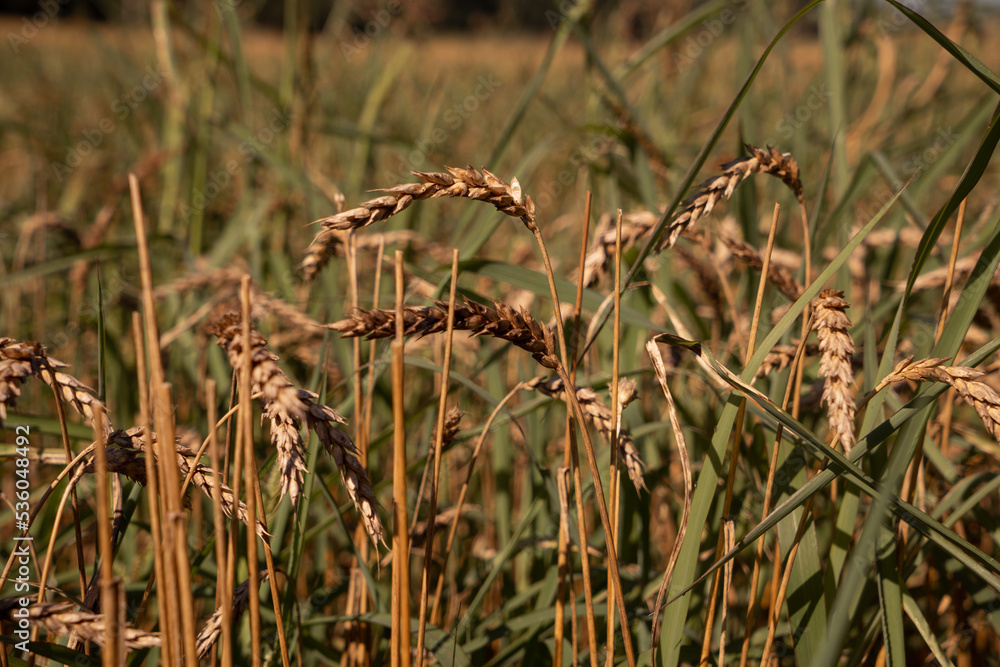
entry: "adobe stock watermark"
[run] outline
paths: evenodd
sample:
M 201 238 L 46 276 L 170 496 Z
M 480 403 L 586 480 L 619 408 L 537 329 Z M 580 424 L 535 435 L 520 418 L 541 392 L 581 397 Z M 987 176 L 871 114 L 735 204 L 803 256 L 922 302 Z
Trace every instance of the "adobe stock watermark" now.
M 114 117 L 104 117 L 93 127 L 84 131 L 81 139 L 67 150 L 66 156 L 62 162 L 52 162 L 51 167 L 56 180 L 61 183 L 72 171 L 83 163 L 117 128 L 119 123 L 125 121 L 137 107 L 139 107 L 164 80 L 165 72 L 148 65 L 140 82 L 114 99 L 109 106 Z
M 100 301 L 96 295 L 90 296 L 77 308 L 74 318 L 67 323 L 61 330 L 54 330 L 47 332 L 43 343 L 47 350 L 55 353 L 81 334 L 83 321 L 95 322 L 99 320 L 101 303 L 107 304 L 118 298 L 127 288 L 131 291 L 134 287 L 136 276 L 132 274 L 128 268 L 123 266 L 115 266 L 106 274 L 102 272 L 101 282 L 102 288 Z
M 475 87 L 469 95 L 445 110 L 442 119 L 446 127 L 436 125 L 428 134 L 426 138 L 417 140 L 412 150 L 399 162 L 395 171 L 387 170 L 385 174 L 385 182 L 404 182 L 410 179 L 412 170 L 422 167 L 427 156 L 439 146 L 445 143 L 464 125 L 466 121 L 484 105 L 503 84 L 492 72 L 478 77 Z
M 544 209 L 552 205 L 556 199 L 560 196 L 578 180 L 581 171 L 607 152 L 616 141 L 616 137 L 609 129 L 605 129 L 602 133 L 579 145 L 570 153 L 568 162 L 571 168 L 562 169 L 556 176 L 541 184 L 538 188 L 533 188 L 532 197 L 539 209 Z
M 685 69 L 697 60 L 724 31 L 727 27 L 735 22 L 738 15 L 750 6 L 752 0 L 730 0 L 732 7 L 727 7 L 721 10 L 715 17 L 704 20 L 701 25 L 701 29 L 687 37 L 678 49 L 674 51 L 673 58 L 678 71 Z
M 39 10 L 30 17 L 22 17 L 20 31 L 8 31 L 7 36 L 8 42 L 14 54 L 18 54 L 21 48 L 37 35 L 39 31 L 47 26 L 58 14 L 60 6 L 67 4 L 69 0 L 40 0 L 39 5 Z
M 351 39 L 341 39 L 341 50 L 348 64 L 363 50 L 369 46 L 374 39 L 387 28 L 394 18 L 402 13 L 402 4 L 400 0 L 388 0 L 384 6 L 378 9 L 373 9 L 370 13 L 370 19 L 361 27 L 353 27 Z
M 876 25 L 883 36 L 896 32 L 906 25 L 911 23 L 908 17 L 898 9 L 894 8 L 889 12 L 888 18 L 880 18 Z M 908 2 L 904 0 L 900 3 L 912 11 L 919 11 L 925 3 L 924 1 L 910 1 Z
M 831 93 L 824 84 L 813 84 L 807 89 L 805 99 L 791 111 L 787 113 L 775 123 L 775 128 L 776 135 L 766 140 L 765 145 L 777 145 L 780 140 L 786 142 L 794 136 L 796 132 L 812 119 L 814 115 L 826 106 L 832 97 Z
M 282 109 L 274 108 L 265 126 L 253 136 L 241 142 L 237 150 L 241 159 L 229 159 L 223 167 L 212 171 L 208 176 L 206 185 L 194 193 L 190 202 L 183 202 L 180 206 L 180 213 L 185 222 L 189 222 L 193 214 L 204 210 L 208 203 L 220 195 L 242 171 L 244 166 L 252 162 L 263 149 L 273 143 L 276 137 L 289 127 L 294 116 L 290 109 Z

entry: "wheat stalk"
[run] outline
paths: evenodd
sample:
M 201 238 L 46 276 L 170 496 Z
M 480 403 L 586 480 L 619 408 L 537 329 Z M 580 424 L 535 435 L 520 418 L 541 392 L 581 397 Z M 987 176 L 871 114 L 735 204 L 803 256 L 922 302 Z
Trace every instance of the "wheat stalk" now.
M 585 414 L 609 442 L 614 442 L 615 422 L 611 410 L 591 388 L 578 386 L 575 391 L 577 399 Z M 627 430 L 621 428 L 618 442 L 619 458 L 624 464 L 630 478 L 638 494 L 647 489 L 643 476 L 645 466 L 631 437 Z M 565 401 L 563 381 L 558 377 L 536 377 L 526 382 L 525 387 Z M 635 396 L 634 383 L 622 382 L 619 388 L 619 402 L 623 409 Z
M 411 171 L 422 182 L 397 185 L 377 190 L 387 194 L 361 203 L 355 208 L 315 221 L 325 228 L 315 238 L 300 266 L 307 279 L 313 279 L 338 244 L 329 232 L 333 230 L 357 230 L 386 219 L 403 211 L 415 201 L 446 197 L 466 198 L 491 204 L 507 215 L 518 218 L 530 229 L 535 225 L 534 204 L 529 195 L 524 197 L 516 177 L 508 184 L 484 167 L 480 172 L 470 166 L 464 168 L 446 167 L 448 173 Z
M 822 291 L 812 303 L 814 314 L 812 328 L 817 332 L 821 354 L 820 373 L 824 378 L 823 401 L 827 406 L 830 427 L 839 438 L 845 452 L 849 454 L 855 443 L 854 424 L 856 407 L 852 389 L 854 378 L 851 360 L 854 350 L 854 344 L 847 330 L 852 324 L 845 311 L 850 305 L 843 297 L 844 293 L 838 290 L 827 289 Z
M 494 298 L 494 309 L 465 298 L 462 305 L 456 304 L 454 315 L 454 329 L 471 331 L 474 336 L 489 335 L 505 340 L 529 352 L 538 363 L 547 368 L 554 369 L 559 365 L 555 352 L 554 338 L 550 328 L 538 322 L 524 309 L 515 309 Z M 347 318 L 324 326 L 348 337 L 366 336 L 371 339 L 395 336 L 396 314 L 394 310 L 383 309 L 369 310 L 357 309 Z M 424 336 L 445 331 L 447 318 L 447 302 L 435 301 L 435 305 L 428 307 L 405 306 L 403 310 L 403 327 L 404 335 Z

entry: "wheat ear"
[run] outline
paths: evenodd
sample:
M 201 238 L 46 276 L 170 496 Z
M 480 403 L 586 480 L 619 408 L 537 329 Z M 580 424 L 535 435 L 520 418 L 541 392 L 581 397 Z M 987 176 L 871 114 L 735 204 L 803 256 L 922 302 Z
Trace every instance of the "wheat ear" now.
M 679 210 L 668 225 L 656 250 L 660 251 L 672 247 L 685 229 L 694 225 L 700 217 L 710 214 L 720 199 L 729 199 L 738 185 L 751 176 L 757 174 L 769 174 L 778 177 L 791 188 L 797 199 L 802 202 L 803 191 L 798 164 L 789 153 L 781 153 L 772 147 L 762 149 L 747 144 L 746 148 L 752 155 L 728 162 L 722 166 L 722 173 L 706 180 L 699 185 L 695 194 L 683 201 Z
M 368 475 L 358 460 L 356 448 L 348 436 L 332 425 L 347 422 L 334 409 L 316 402 L 316 394 L 296 388 L 276 363 L 277 357 L 267 349 L 265 337 L 252 329 L 249 337 L 252 389 L 254 393 L 262 393 L 263 414 L 271 421 L 271 437 L 278 453 L 277 462 L 281 477 L 281 494 L 288 493 L 294 505 L 298 500 L 305 470 L 302 439 L 298 429 L 303 423 L 317 435 L 334 460 L 350 496 L 361 516 L 367 531 L 374 543 L 384 542 L 383 526 L 377 512 L 378 503 Z M 213 329 L 219 344 L 227 353 L 234 369 L 239 369 L 244 360 L 241 319 L 239 313 L 228 313 L 215 322 Z
M 403 211 L 417 200 L 447 197 L 465 198 L 489 203 L 505 214 L 518 218 L 530 229 L 534 222 L 534 204 L 529 195 L 524 197 L 516 177 L 508 184 L 484 167 L 480 172 L 470 166 L 464 168 L 446 167 L 448 173 L 411 171 L 421 182 L 396 185 L 378 190 L 387 194 L 361 203 L 355 208 L 318 220 L 325 230 L 317 235 L 300 266 L 308 280 L 313 278 L 336 247 L 336 243 L 329 235 L 329 230 L 357 230 L 386 219 Z
M 854 344 L 847 330 L 852 323 L 844 311 L 851 305 L 843 298 L 844 294 L 841 290 L 825 289 L 812 302 L 814 316 L 812 328 L 817 332 L 821 354 L 820 373 L 824 377 L 823 401 L 827 406 L 830 427 L 839 438 L 845 452 L 849 454 L 855 443 L 854 426 L 856 408 L 852 387 L 854 378 L 851 360 L 854 350 Z
M 505 340 L 529 352 L 538 363 L 547 368 L 556 369 L 559 363 L 555 353 L 554 337 L 550 328 L 536 320 L 524 309 L 515 309 L 494 298 L 494 309 L 465 298 L 463 305 L 456 304 L 454 315 L 454 329 L 471 331 L 474 336 L 489 335 Z M 324 326 L 348 337 L 366 336 L 370 339 L 395 336 L 396 311 L 384 309 L 368 310 L 359 309 L 352 312 L 348 318 Z M 427 307 L 405 306 L 403 312 L 403 334 L 421 336 L 445 331 L 447 318 L 447 302 L 436 301 L 435 306 Z
M 33 604 L 27 608 L 28 621 L 45 629 L 50 633 L 67 636 L 74 635 L 102 647 L 105 639 L 105 618 L 103 614 L 86 611 L 77 611 L 76 603 L 65 602 L 61 603 L 45 603 Z M 125 646 L 129 651 L 160 646 L 160 634 L 144 631 L 128 626 L 119 629 L 124 635 Z M 17 622 L 12 616 L 12 612 L 21 608 L 19 602 L 20 598 L 8 598 L 0 602 L 0 616 L 4 621 Z
M 213 646 L 217 643 L 222 631 L 223 609 L 219 606 L 204 624 L 196 639 L 196 648 L 199 659 L 203 660 L 207 657 Z M 233 627 L 237 626 L 249 603 L 249 579 L 234 589 L 233 594 L 231 612 L 231 620 Z M 258 575 L 260 584 L 268 579 L 268 570 L 261 570 Z
M 978 379 L 986 374 L 984 370 L 963 366 L 945 366 L 946 358 L 931 358 L 915 361 L 910 357 L 897 364 L 894 370 L 878 385 L 874 391 L 880 390 L 890 383 L 903 380 L 920 381 L 936 381 L 943 382 L 953 387 L 963 400 L 974 408 L 992 436 L 1000 442 L 1000 393 Z
M 609 442 L 614 441 L 615 421 L 610 408 L 601 401 L 597 393 L 588 387 L 577 386 L 575 394 L 585 414 Z M 619 455 L 638 494 L 647 489 L 643 477 L 645 466 L 631 437 L 627 430 L 622 428 L 618 443 Z M 525 387 L 555 398 L 565 400 L 563 381 L 558 377 L 536 377 L 525 383 Z M 623 381 L 620 386 L 624 386 L 624 391 L 620 390 L 619 402 L 624 406 L 634 398 L 634 385 Z
M 107 408 L 95 397 L 93 389 L 72 376 L 54 369 L 67 367 L 67 364 L 47 356 L 42 344 L 18 341 L 8 338 L 0 338 L 0 428 L 7 417 L 7 407 L 14 407 L 17 399 L 20 395 L 20 385 L 29 376 L 37 377 L 61 394 L 62 399 L 73 407 L 75 411 L 86 419 L 88 423 L 93 424 L 95 406 L 99 405 L 107 415 Z M 114 431 L 109 419 L 103 419 L 105 435 Z

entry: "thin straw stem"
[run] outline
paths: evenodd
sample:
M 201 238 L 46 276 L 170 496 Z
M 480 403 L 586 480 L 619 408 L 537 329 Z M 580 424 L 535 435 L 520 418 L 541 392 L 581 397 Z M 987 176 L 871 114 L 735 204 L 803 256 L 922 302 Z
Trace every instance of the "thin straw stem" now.
M 428 510 L 427 530 L 419 607 L 419 616 L 417 646 L 417 663 L 421 665 L 423 661 L 430 579 L 430 569 L 433 553 L 433 545 L 436 516 L 444 431 L 453 342 L 455 301 L 458 277 L 459 249 L 453 249 L 451 280 L 450 284 L 444 354 L 433 456 L 433 475 L 431 481 L 431 491 Z M 454 521 L 457 523 L 459 514 Z

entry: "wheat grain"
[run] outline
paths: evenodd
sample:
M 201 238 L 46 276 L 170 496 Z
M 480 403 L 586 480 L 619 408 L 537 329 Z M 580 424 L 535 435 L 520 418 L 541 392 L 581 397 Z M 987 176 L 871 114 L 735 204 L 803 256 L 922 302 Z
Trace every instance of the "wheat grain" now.
M 812 327 L 817 333 L 821 355 L 820 374 L 824 377 L 823 400 L 827 406 L 830 428 L 837 434 L 845 452 L 849 454 L 855 443 L 854 427 L 855 403 L 852 387 L 854 378 L 851 360 L 854 350 L 854 344 L 847 330 L 852 325 L 844 310 L 851 305 L 843 298 L 844 292 L 826 288 L 813 301 L 814 317 Z
M 597 393 L 587 387 L 577 386 L 576 397 L 584 413 L 610 443 L 614 441 L 615 433 L 615 421 L 609 407 L 601 401 Z M 645 466 L 631 437 L 627 430 L 620 429 L 618 444 L 618 454 L 626 469 L 630 478 L 638 493 L 647 490 L 643 476 Z M 525 383 L 525 387 L 565 401 L 563 381 L 558 377 L 536 377 Z M 628 399 L 622 403 L 631 401 L 630 395 L 634 393 L 634 387 L 630 390 L 626 383 L 620 383 L 627 385 L 623 393 L 620 389 L 620 399 Z
M 559 363 L 555 353 L 554 338 L 550 328 L 540 323 L 522 308 L 517 310 L 494 298 L 494 309 L 466 299 L 462 305 L 456 304 L 454 315 L 454 329 L 471 331 L 473 336 L 490 335 L 507 341 L 529 352 L 538 363 L 547 368 L 556 369 Z M 370 339 L 389 337 L 395 335 L 396 311 L 387 309 L 366 310 L 357 309 L 347 318 L 324 326 L 348 337 L 366 336 Z M 447 302 L 436 301 L 434 306 L 426 307 L 404 306 L 404 335 L 419 336 L 445 332 L 447 317 Z

